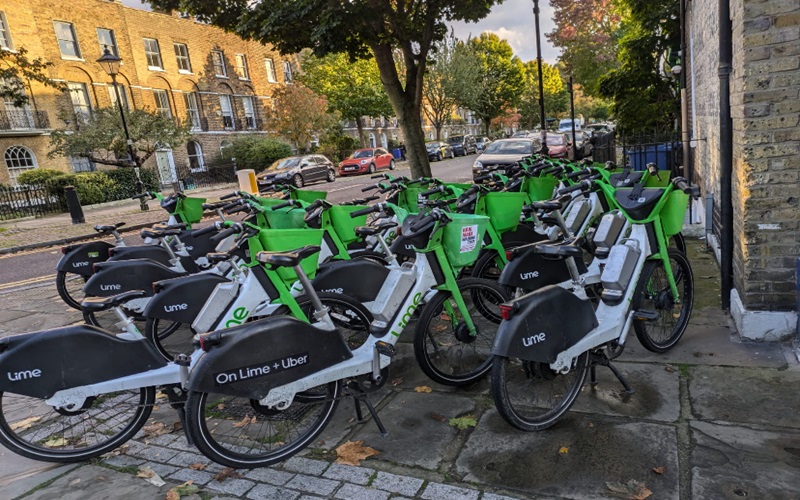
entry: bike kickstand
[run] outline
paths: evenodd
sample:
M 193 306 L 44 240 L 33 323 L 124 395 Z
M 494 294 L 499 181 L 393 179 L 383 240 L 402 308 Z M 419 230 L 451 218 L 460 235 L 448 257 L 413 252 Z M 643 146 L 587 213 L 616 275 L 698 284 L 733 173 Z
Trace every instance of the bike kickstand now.
M 359 399 L 355 396 L 353 397 L 356 415 L 356 422 L 359 423 L 363 423 L 367 420 L 364 419 Z
M 362 399 L 378 428 L 381 436 L 385 437 L 389 434 L 378 415 L 373 405 L 369 401 L 366 396 L 366 394 L 363 394 L 356 397 Z
M 188 445 L 194 447 L 193 441 L 188 431 L 186 424 L 186 414 L 185 407 L 181 406 L 181 407 L 176 408 L 177 414 L 178 412 L 179 419 L 182 425 L 187 442 Z
M 592 389 L 594 389 L 598 383 L 596 377 L 596 367 L 597 366 L 593 365 L 590 368 L 590 385 Z
M 623 386 L 626 393 L 629 394 L 634 394 L 635 390 L 630 387 L 630 386 L 620 372 L 609 362 L 606 365 L 620 382 Z

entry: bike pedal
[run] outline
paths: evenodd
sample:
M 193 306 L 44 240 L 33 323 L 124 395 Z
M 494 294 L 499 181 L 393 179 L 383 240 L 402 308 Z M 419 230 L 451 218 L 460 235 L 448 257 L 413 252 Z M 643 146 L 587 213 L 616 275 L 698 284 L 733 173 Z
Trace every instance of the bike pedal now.
M 396 349 L 393 345 L 383 341 L 379 341 L 375 343 L 375 348 L 379 354 L 384 355 L 391 358 L 396 354 Z
M 657 312 L 650 310 L 638 310 L 633 312 L 633 319 L 641 321 L 653 321 L 658 320 L 659 316 Z

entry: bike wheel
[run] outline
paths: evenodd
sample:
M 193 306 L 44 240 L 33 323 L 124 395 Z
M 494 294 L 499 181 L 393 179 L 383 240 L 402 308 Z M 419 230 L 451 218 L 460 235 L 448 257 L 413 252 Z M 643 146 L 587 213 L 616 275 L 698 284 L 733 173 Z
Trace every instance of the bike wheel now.
M 507 422 L 518 429 L 525 431 L 543 430 L 553 425 L 572 405 L 581 391 L 589 366 L 589 352 L 584 352 L 573 361 L 572 369 L 566 374 L 555 373 L 548 364 L 498 356 L 494 359 L 491 378 L 492 382 L 491 393 L 498 411 Z
M 73 273 L 68 273 L 64 271 L 58 271 L 56 277 L 56 288 L 59 295 L 68 306 L 74 309 L 81 310 L 80 304 L 85 296 L 82 289 L 87 280 L 87 277 Z
M 330 382 L 297 395 L 291 405 L 284 410 L 271 409 L 260 405 L 257 400 L 227 395 L 190 392 L 186 404 L 187 430 L 197 448 L 205 455 L 219 464 L 235 468 L 247 468 L 268 466 L 287 459 L 307 446 L 326 426 L 331 419 L 338 404 L 341 388 L 340 382 Z
M 674 249 L 669 249 L 668 253 L 672 270 L 678 289 L 678 301 L 673 299 L 663 261 L 659 259 L 646 262 L 637 284 L 632 302 L 632 310 L 654 312 L 658 315 L 655 320 L 641 319 L 634 319 L 633 324 L 637 337 L 643 346 L 651 352 L 663 353 L 675 346 L 685 332 L 692 311 L 694 290 L 692 270 L 689 261 L 683 253 Z
M 116 335 L 122 331 L 115 325 L 120 321 L 113 309 L 103 311 L 96 312 L 90 311 L 83 311 L 83 317 L 86 324 L 99 327 Z M 142 316 L 134 312 L 123 307 L 125 314 L 133 318 L 136 326 L 140 332 L 144 332 L 146 327 L 146 319 Z
M 175 359 L 175 355 L 180 354 L 190 355 L 194 350 L 192 342 L 195 333 L 190 324 L 186 324 L 157 318 L 147 318 L 143 333 L 146 338 L 155 345 L 157 349 L 166 359 L 171 361 Z
M 472 337 L 450 291 L 438 291 L 421 312 L 414 336 L 414 350 L 417 361 L 423 371 L 434 381 L 444 385 L 459 386 L 471 384 L 483 377 L 491 369 L 492 358 L 491 351 L 498 328 L 502 319 L 499 305 L 506 301 L 507 297 L 500 286 L 496 282 L 474 278 L 458 279 L 458 287 L 477 332 Z
M 329 313 L 337 329 L 347 343 L 351 350 L 355 350 L 366 342 L 369 337 L 369 327 L 373 319 L 372 314 L 361 303 L 346 295 L 326 292 L 316 292 L 322 303 L 329 309 Z M 313 317 L 314 309 L 310 299 L 305 294 L 296 299 L 300 308 L 310 321 Z M 288 314 L 288 308 L 281 307 L 275 314 Z
M 0 393 L 0 443 L 16 453 L 35 460 L 64 463 L 88 460 L 113 450 L 133 437 L 146 422 L 150 415 L 155 398 L 155 388 L 149 387 L 105 394 L 87 399 L 82 408 L 75 409 L 55 408 L 46 404 L 43 399 L 7 393 Z

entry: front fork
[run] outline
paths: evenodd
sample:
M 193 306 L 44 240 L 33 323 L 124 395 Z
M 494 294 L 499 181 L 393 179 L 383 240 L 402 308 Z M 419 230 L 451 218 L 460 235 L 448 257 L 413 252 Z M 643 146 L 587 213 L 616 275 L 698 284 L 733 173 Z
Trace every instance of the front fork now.
M 474 337 L 477 335 L 477 331 L 457 283 L 455 275 L 451 266 L 445 255 L 442 247 L 438 246 L 434 251 L 445 279 L 445 283 L 437 287 L 437 289 L 450 292 L 462 319 L 468 327 L 470 335 Z M 443 309 L 449 317 L 454 330 L 458 325 L 459 321 L 452 306 L 449 301 L 445 301 L 443 305 Z
M 653 258 L 660 258 L 664 265 L 665 271 L 674 302 L 676 304 L 681 304 L 677 283 L 672 268 L 669 256 L 667 239 L 662 226 L 660 218 L 655 218 L 654 225 L 658 247 L 658 253 L 650 257 Z

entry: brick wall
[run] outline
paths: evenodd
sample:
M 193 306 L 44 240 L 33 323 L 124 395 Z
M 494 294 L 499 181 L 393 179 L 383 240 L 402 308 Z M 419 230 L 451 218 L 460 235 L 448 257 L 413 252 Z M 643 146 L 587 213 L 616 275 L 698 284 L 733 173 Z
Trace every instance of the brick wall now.
M 270 104 L 270 97 L 277 86 L 284 85 L 283 58 L 268 46 L 238 38 L 217 28 L 180 17 L 125 7 L 120 2 L 104 0 L 73 0 L 66 9 L 63 2 L 55 0 L 28 0 L 24 2 L 4 2 L 0 8 L 6 15 L 14 46 L 28 48 L 31 57 L 40 57 L 55 64 L 48 70 L 52 79 L 86 84 L 92 108 L 111 106 L 110 79 L 95 60 L 103 54 L 96 28 L 113 29 L 119 54 L 123 61 L 117 81 L 125 87 L 131 105 L 137 108 L 155 109 L 154 89 L 166 90 L 173 116 L 185 121 L 187 115 L 184 93 L 195 92 L 199 100 L 202 128 L 193 132 L 194 138 L 202 146 L 205 163 L 210 164 L 218 158 L 220 142 L 248 134 L 266 135 L 263 119 Z M 47 160 L 49 135 L 11 136 L 0 131 L 0 153 L 11 145 L 22 144 L 34 151 L 40 166 L 70 170 L 69 159 Z M 36 110 L 47 113 L 52 128 L 62 128 L 66 124 L 57 118 L 61 108 L 72 108 L 69 96 L 35 84 L 32 91 Z M 81 58 L 64 58 L 60 51 L 53 24 L 54 20 L 73 24 L 81 54 Z M 154 69 L 148 66 L 143 37 L 158 40 L 163 70 Z M 226 130 L 220 108 L 220 93 L 229 95 L 236 120 L 235 130 Z M 173 43 L 186 44 L 192 71 L 180 71 Z M 245 119 L 243 98 L 252 97 L 257 121 L 256 130 L 248 129 Z M 212 50 L 223 51 L 227 74 L 224 78 L 217 76 L 211 57 Z M 249 76 L 241 79 L 235 72 L 237 53 L 246 56 Z M 175 166 L 188 165 L 186 147 L 173 150 Z M 265 59 L 271 59 L 275 67 L 276 82 L 268 81 Z M 0 183 L 8 178 L 4 163 L 0 170 Z M 155 157 L 144 164 L 155 167 Z M 296 58 L 290 57 L 293 67 L 297 68 Z
M 800 253 L 800 186 L 800 12 L 800 3 L 796 0 L 730 0 L 733 29 L 733 66 L 730 97 L 733 131 L 734 283 L 745 307 L 752 310 L 785 311 L 795 309 L 795 260 Z M 690 25 L 692 47 L 696 112 L 694 134 L 700 141 L 695 149 L 695 166 L 706 192 L 711 192 L 718 201 L 718 109 L 711 101 L 718 98 L 717 41 L 716 1 L 702 2 L 689 2 L 692 10 Z

